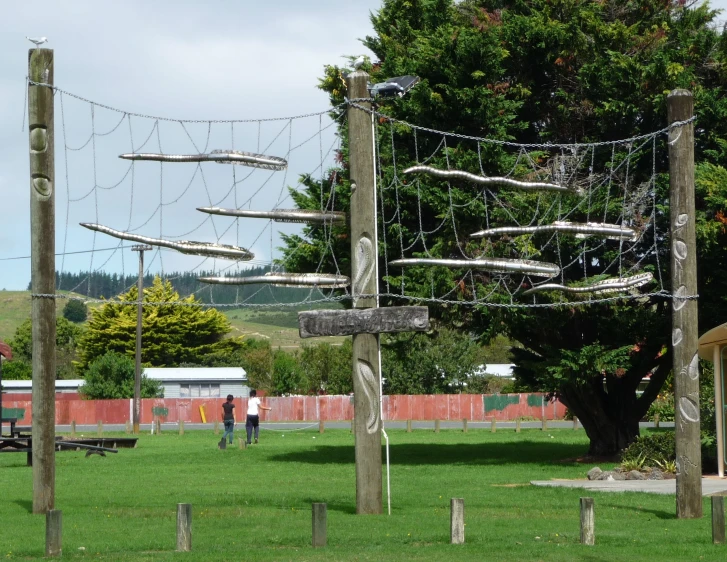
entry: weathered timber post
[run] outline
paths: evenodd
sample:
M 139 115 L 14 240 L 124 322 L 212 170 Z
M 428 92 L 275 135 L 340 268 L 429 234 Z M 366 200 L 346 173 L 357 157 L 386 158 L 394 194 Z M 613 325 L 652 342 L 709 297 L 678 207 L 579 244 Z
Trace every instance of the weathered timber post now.
M 103 423 L 100 419 L 97 423 L 97 436 L 101 438 L 102 436 L 103 438 Z
M 53 95 L 54 67 L 53 50 L 36 48 L 29 51 L 29 81 L 43 85 L 28 84 L 28 101 L 30 160 L 31 272 L 32 306 L 32 420 L 33 490 L 33 513 L 45 513 L 55 507 L 55 363 L 56 321 L 55 284 L 55 211 L 54 172 L 54 99 Z
M 327 544 L 327 503 L 312 503 L 312 547 L 325 547 Z
M 179 434 L 180 435 L 184 435 L 184 420 L 179 420 L 178 424 Z
M 660 425 L 660 417 L 659 413 L 655 413 L 654 416 L 654 425 L 656 429 L 658 429 Z
M 325 431 L 325 423 L 323 419 L 322 419 L 320 420 L 319 421 L 319 434 L 323 434 Z
M 496 433 L 497 429 L 496 420 L 494 416 L 493 417 L 491 421 L 491 433 Z
M 192 547 L 192 504 L 181 504 L 177 504 L 177 514 L 176 551 L 191 551 Z
M 724 496 L 711 496 L 712 531 L 712 539 L 714 544 L 725 544 L 725 524 L 724 501 Z
M 587 545 L 594 545 L 595 541 L 595 526 L 594 503 L 593 498 L 583 497 L 580 500 L 580 543 Z
M 137 319 L 135 349 L 135 369 L 132 422 L 133 420 L 133 434 L 139 434 L 140 430 L 141 406 L 141 361 L 142 339 L 143 299 L 144 267 L 144 251 L 151 251 L 154 247 L 147 245 L 134 245 L 131 249 L 139 253 L 139 274 L 137 282 Z
M 577 430 L 578 428 L 578 418 L 574 416 L 573 419 L 573 430 Z
M 72 420 L 70 425 L 71 437 L 74 438 L 76 437 L 76 424 L 75 420 Z
M 692 122 L 671 129 L 669 139 L 671 262 L 673 372 L 675 385 L 675 426 L 677 471 L 676 476 L 676 510 L 678 518 L 702 518 L 701 456 L 700 431 L 698 341 L 697 293 L 694 172 L 694 127 Z M 673 90 L 667 98 L 668 122 L 686 121 L 693 117 L 693 96 L 688 90 Z
M 462 423 L 463 421 L 463 433 L 468 433 L 468 422 L 467 418 L 463 418 Z
M 438 419 L 436 419 L 434 423 L 434 431 L 435 433 L 439 433 L 440 431 L 440 420 Z
M 370 102 L 356 101 L 356 105 L 364 108 L 349 106 L 348 110 L 350 177 L 351 181 L 350 222 L 353 308 L 377 308 L 377 299 L 372 296 L 378 292 L 377 236 L 373 120 Z M 356 494 L 356 510 L 358 514 L 382 514 L 382 478 L 379 353 L 379 334 L 359 333 L 352 336 L 355 434 Z M 369 97 L 367 72 L 357 70 L 347 76 L 348 99 L 364 99 Z
M 219 434 L 219 422 L 220 421 L 216 420 L 214 422 L 214 434 L 217 435 Z
M 46 512 L 46 542 L 45 555 L 48 557 L 58 557 L 62 556 L 62 511 L 53 509 Z
M 521 421 L 520 419 L 516 419 L 516 423 L 515 428 L 516 433 L 520 433 L 521 431 Z
M 407 433 L 411 433 L 412 431 L 412 421 L 411 419 L 407 419 L 406 424 L 406 431 Z
M 465 540 L 464 519 L 464 498 L 451 498 L 450 535 L 451 544 L 464 544 Z

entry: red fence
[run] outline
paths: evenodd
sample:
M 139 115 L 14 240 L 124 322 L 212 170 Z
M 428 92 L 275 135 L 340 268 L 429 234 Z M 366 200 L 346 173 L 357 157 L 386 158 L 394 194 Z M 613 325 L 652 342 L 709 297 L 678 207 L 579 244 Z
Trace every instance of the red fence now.
M 546 403 L 542 394 L 518 394 L 486 395 L 457 394 L 453 395 L 392 395 L 383 397 L 384 420 L 424 420 L 461 421 L 464 417 L 471 421 L 512 420 L 519 418 L 562 419 L 565 414 L 565 406 L 557 401 Z M 263 398 L 264 405 L 272 407 L 271 411 L 261 412 L 261 421 L 328 421 L 351 420 L 353 416 L 353 397 L 347 396 L 270 397 Z M 80 425 L 95 424 L 99 421 L 109 424 L 122 424 L 131 419 L 133 402 L 129 399 L 101 400 L 76 400 L 56 399 L 56 424 L 66 425 L 73 421 Z M 168 416 L 161 421 L 176 422 L 181 421 L 198 423 L 202 421 L 200 407 L 204 409 L 207 421 L 221 420 L 223 398 L 163 399 L 143 399 L 141 409 L 141 423 L 152 423 L 152 407 L 168 408 Z M 25 408 L 25 417 L 18 423 L 31 424 L 31 400 L 13 400 L 13 395 L 5 394 L 2 402 L 3 408 Z M 243 419 L 248 400 L 238 398 L 234 400 L 238 419 Z

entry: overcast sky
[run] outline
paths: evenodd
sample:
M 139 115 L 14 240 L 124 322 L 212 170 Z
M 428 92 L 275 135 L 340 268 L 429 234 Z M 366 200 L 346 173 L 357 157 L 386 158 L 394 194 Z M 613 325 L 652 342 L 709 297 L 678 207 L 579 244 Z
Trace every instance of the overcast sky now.
M 258 123 L 188 124 L 160 121 L 125 116 L 124 112 L 187 120 L 265 119 L 326 111 L 328 97 L 315 87 L 325 64 L 347 64 L 342 55 L 368 54 L 359 41 L 372 31 L 369 14 L 380 7 L 380 0 L 299 0 L 202 2 L 186 0 L 164 1 L 34 0 L 30 2 L 4 2 L 0 31 L 0 192 L 2 196 L 0 223 L 0 289 L 23 290 L 30 279 L 30 259 L 8 259 L 30 255 L 28 156 L 28 130 L 23 125 L 28 43 L 24 36 L 46 36 L 55 56 L 55 85 L 63 90 L 123 111 L 117 113 L 56 93 L 56 252 L 109 248 L 118 245 L 118 240 L 77 227 L 79 222 L 98 222 L 119 230 L 132 229 L 147 236 L 235 243 L 253 250 L 256 265 L 277 256 L 278 231 L 295 231 L 300 227 L 277 224 L 271 228 L 265 220 L 239 221 L 226 217 L 208 218 L 194 208 L 212 203 L 256 209 L 294 207 L 289 199 L 280 203 L 302 172 L 320 176 L 321 155 L 325 167 L 331 163 L 335 126 L 317 132 L 331 123 L 327 116 Z M 288 173 L 241 168 L 217 164 L 179 164 L 135 163 L 132 183 L 130 165 L 116 156 L 133 148 L 150 152 L 185 153 L 232 148 L 234 134 L 234 149 L 289 157 Z M 136 253 L 120 251 L 57 257 L 57 268 L 75 272 L 89 268 L 131 273 L 138 269 Z M 151 270 L 221 269 L 231 262 L 186 257 L 167 250 L 151 264 Z

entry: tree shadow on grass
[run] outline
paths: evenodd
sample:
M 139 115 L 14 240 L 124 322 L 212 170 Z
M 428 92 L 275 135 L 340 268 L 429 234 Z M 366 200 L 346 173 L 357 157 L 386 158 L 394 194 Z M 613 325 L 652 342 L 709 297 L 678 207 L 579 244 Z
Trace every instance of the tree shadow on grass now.
M 33 503 L 32 501 L 28 500 L 14 500 L 14 503 L 24 509 L 29 513 L 32 513 Z
M 398 465 L 450 465 L 454 464 L 485 465 L 515 464 L 522 463 L 547 465 L 558 462 L 561 466 L 570 464 L 562 460 L 575 458 L 584 452 L 584 444 L 547 443 L 531 441 L 523 441 L 515 443 L 466 444 L 390 444 L 391 459 Z M 318 464 L 353 464 L 355 460 L 354 447 L 349 445 L 319 445 L 307 450 L 295 451 L 271 456 L 272 461 Z M 573 461 L 573 465 L 579 464 Z
M 355 504 L 340 502 L 335 502 L 327 501 L 326 504 L 328 510 L 336 511 L 348 514 L 356 514 L 356 508 Z M 311 504 L 321 502 L 320 498 L 307 497 L 302 500 L 307 504 Z
M 655 516 L 656 518 L 664 520 L 673 520 L 677 518 L 675 512 L 672 512 L 663 510 L 639 507 L 637 506 L 631 507 L 615 503 L 604 503 L 599 501 L 599 506 L 602 505 L 605 509 L 610 507 L 618 509 L 629 509 L 636 512 L 645 513 L 649 513 Z

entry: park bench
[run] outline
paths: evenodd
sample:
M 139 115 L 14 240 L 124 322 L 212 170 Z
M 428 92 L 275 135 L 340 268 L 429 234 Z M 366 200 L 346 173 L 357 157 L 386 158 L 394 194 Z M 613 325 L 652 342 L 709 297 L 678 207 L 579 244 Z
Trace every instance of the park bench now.
M 17 420 L 22 420 L 25 416 L 25 408 L 2 408 L 0 411 L 0 420 L 1 424 L 10 423 L 10 436 L 12 437 L 21 430 L 16 428 Z M 2 433 L 0 430 L 0 437 L 2 437 Z M 24 431 L 27 428 L 23 427 Z

